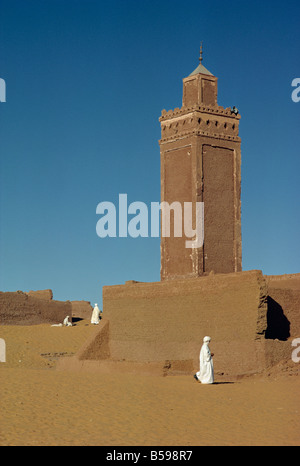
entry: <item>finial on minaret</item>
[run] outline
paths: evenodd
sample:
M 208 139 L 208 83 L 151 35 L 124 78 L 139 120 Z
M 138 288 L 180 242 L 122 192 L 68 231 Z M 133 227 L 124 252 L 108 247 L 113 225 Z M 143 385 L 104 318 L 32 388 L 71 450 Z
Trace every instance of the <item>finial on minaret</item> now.
M 203 58 L 202 55 L 203 54 L 202 49 L 203 41 L 201 41 L 200 50 L 200 54 L 199 61 L 201 65 L 202 63 Z

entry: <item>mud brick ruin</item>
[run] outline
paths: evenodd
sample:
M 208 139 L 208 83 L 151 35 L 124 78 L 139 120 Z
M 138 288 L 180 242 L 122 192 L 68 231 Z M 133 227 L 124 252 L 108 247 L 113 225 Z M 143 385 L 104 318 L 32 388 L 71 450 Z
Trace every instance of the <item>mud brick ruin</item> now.
M 60 360 L 57 369 L 72 369 L 106 371 L 113 370 L 165 375 L 180 374 L 192 374 L 198 367 L 198 358 L 203 336 L 210 335 L 212 339 L 211 345 L 217 377 L 239 377 L 261 372 L 283 361 L 290 361 L 292 338 L 300 335 L 300 274 L 265 277 L 260 270 L 242 271 L 241 234 L 241 141 L 238 135 L 240 116 L 236 108 L 223 108 L 217 104 L 217 79 L 203 65 L 200 56 L 200 64 L 189 76 L 183 79 L 183 108 L 167 111 L 163 110 L 160 119 L 162 137 L 159 142 L 161 158 L 161 200 L 169 202 L 204 202 L 204 245 L 197 249 L 186 249 L 185 244 L 186 237 L 161 237 L 161 282 L 141 283 L 130 279 L 123 285 L 103 286 L 103 318 L 95 332 L 74 357 Z
M 56 369 L 109 371 L 113 370 L 165 375 L 180 374 L 191 374 L 198 369 L 198 359 L 203 337 L 210 334 L 217 377 L 233 378 L 259 373 L 291 360 L 291 340 L 300 336 L 300 274 L 276 276 L 264 276 L 260 270 L 242 271 L 241 218 L 241 155 L 239 131 L 240 114 L 235 107 L 224 108 L 217 103 L 217 91 L 218 79 L 202 65 L 202 55 L 200 64 L 189 76 L 183 79 L 183 106 L 174 110 L 163 110 L 159 120 L 161 125 L 160 153 L 161 167 L 161 201 L 185 203 L 204 202 L 204 244 L 197 248 L 185 248 L 186 237 L 161 236 L 161 282 L 143 283 L 130 279 L 123 285 L 103 286 L 103 318 L 91 336 L 74 357 L 60 358 Z M 37 292 L 0 293 L 0 319 L 2 324 L 24 325 L 61 322 L 66 316 L 90 319 L 92 308 L 89 302 L 53 302 L 51 289 Z
M 89 301 L 63 301 L 53 300 L 53 293 L 51 289 L 41 290 L 25 292 L 20 291 L 12 292 L 0 292 L 0 325 L 35 325 L 45 323 L 53 324 L 62 323 L 67 315 L 68 316 L 71 323 L 73 319 L 90 319 L 91 314 L 93 309 Z

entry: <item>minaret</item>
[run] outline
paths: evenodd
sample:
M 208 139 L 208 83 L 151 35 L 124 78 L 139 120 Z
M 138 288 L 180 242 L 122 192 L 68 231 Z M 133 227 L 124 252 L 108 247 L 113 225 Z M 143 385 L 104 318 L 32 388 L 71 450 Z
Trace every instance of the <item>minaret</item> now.
M 236 108 L 224 108 L 217 103 L 217 93 L 218 79 L 202 65 L 202 45 L 201 43 L 199 65 L 189 76 L 183 79 L 183 98 L 182 107 L 169 111 L 163 110 L 160 118 L 161 128 L 160 152 L 161 156 L 161 200 L 169 203 L 180 202 L 184 213 L 184 202 L 193 202 L 193 225 L 195 229 L 195 216 L 196 202 L 204 202 L 204 246 L 191 249 L 186 247 L 186 236 L 175 237 L 171 229 L 171 237 L 161 237 L 161 279 L 197 277 L 212 271 L 216 273 L 227 273 L 241 271 L 242 267 L 241 242 L 241 156 L 239 130 L 240 116 Z

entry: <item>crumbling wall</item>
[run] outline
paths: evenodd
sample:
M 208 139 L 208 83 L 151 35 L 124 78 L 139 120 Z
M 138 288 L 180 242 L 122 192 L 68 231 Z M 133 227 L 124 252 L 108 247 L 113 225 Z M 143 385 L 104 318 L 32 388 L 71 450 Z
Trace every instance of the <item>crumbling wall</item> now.
M 25 294 L 28 294 L 28 296 L 36 298 L 36 299 L 47 300 L 51 301 L 53 298 L 53 293 L 51 289 L 48 289 L 44 290 L 38 290 L 34 291 L 32 290 Z
M 21 291 L 13 292 L 0 292 L 0 321 L 2 325 L 32 325 L 44 323 L 62 323 L 65 317 L 69 315 L 69 321 L 72 321 L 72 307 L 69 301 L 64 302 L 52 300 L 52 291 L 51 294 L 51 300 L 49 290 L 44 291 L 26 293 Z
M 92 314 L 93 308 L 90 303 L 91 302 L 85 301 L 71 301 L 72 307 L 72 312 L 73 318 L 77 318 L 81 319 L 90 320 Z
M 251 271 L 228 274 L 218 274 L 186 280 L 176 280 L 153 283 L 131 283 L 103 288 L 103 311 L 105 318 L 109 320 L 109 343 L 110 357 L 114 360 L 120 360 L 150 363 L 159 361 L 164 364 L 180 366 L 180 360 L 184 367 L 198 367 L 198 359 L 203 337 L 208 334 L 212 339 L 211 347 L 218 372 L 233 375 L 258 372 L 265 367 L 264 337 L 267 329 L 267 288 L 265 279 L 260 271 Z
M 104 317 L 94 333 L 73 358 L 63 358 L 58 365 L 58 369 L 82 370 L 107 372 L 112 371 L 168 375 L 175 374 L 192 374 L 199 366 L 199 353 L 203 337 L 208 334 L 212 338 L 211 349 L 214 354 L 214 362 L 217 379 L 224 375 L 226 379 L 258 373 L 268 370 L 280 363 L 291 359 L 291 337 L 299 335 L 299 273 L 297 277 L 264 277 L 260 270 L 227 274 L 211 274 L 205 277 L 149 283 L 141 283 L 131 280 L 122 285 L 103 287 L 103 311 Z M 282 303 L 279 310 L 274 306 L 275 298 Z
M 105 319 L 101 319 L 100 323 L 97 327 L 94 334 L 91 335 L 77 353 L 76 356 L 79 360 L 104 360 L 110 358 L 109 345 L 109 322 Z
M 269 313 L 268 320 L 270 320 L 269 327 L 269 331 L 267 334 L 267 338 L 276 338 L 281 340 L 285 340 L 290 337 L 300 337 L 300 274 L 286 274 L 288 275 L 266 276 L 269 297 L 268 299 Z

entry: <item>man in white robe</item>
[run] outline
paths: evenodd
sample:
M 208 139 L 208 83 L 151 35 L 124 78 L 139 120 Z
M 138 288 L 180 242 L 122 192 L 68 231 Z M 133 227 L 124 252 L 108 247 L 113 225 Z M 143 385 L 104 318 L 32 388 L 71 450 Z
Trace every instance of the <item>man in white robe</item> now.
M 66 316 L 66 317 L 63 322 L 63 325 L 69 327 L 73 325 L 71 324 L 73 323 L 69 322 L 69 316 Z
M 95 306 L 92 312 L 91 323 L 91 324 L 95 324 L 95 325 L 99 324 L 100 320 L 100 310 L 97 303 L 95 303 Z
M 214 384 L 214 369 L 212 356 L 214 355 L 210 353 L 209 345 L 211 338 L 207 336 L 203 338 L 203 344 L 201 348 L 199 357 L 200 363 L 200 370 L 194 376 L 195 379 L 199 381 L 203 384 Z
M 66 317 L 63 322 L 63 323 L 56 324 L 52 324 L 51 326 L 56 327 L 60 327 L 65 326 L 69 327 L 73 325 L 71 324 L 73 323 L 69 322 L 69 316 L 66 316 Z

